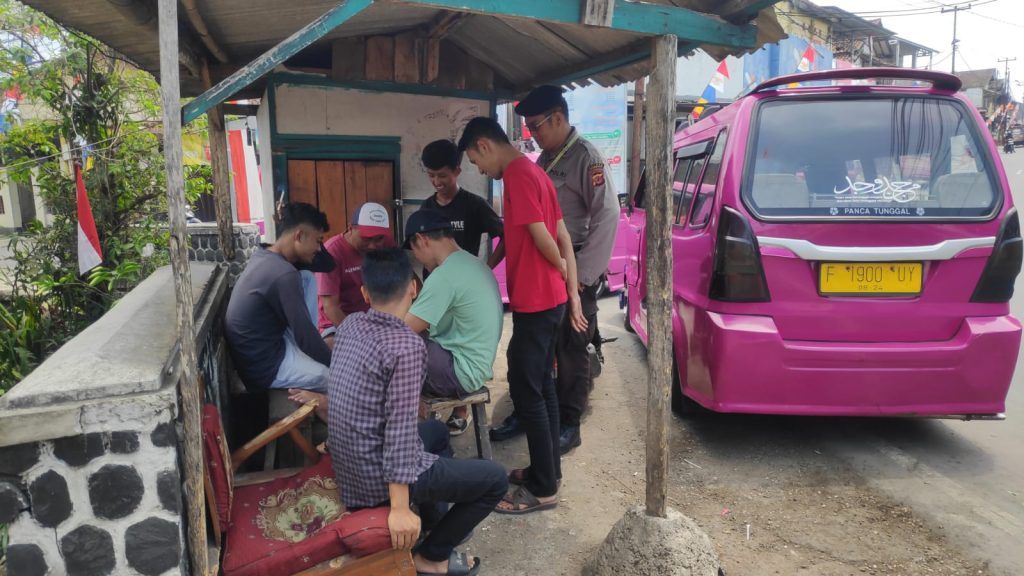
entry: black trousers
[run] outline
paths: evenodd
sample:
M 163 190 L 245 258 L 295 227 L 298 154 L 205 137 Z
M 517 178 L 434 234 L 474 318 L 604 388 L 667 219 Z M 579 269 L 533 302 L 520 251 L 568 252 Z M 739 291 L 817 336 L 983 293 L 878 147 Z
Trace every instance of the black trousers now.
M 589 324 L 585 332 L 578 332 L 572 327 L 567 313 L 559 328 L 556 351 L 558 364 L 557 371 L 557 391 L 560 422 L 562 426 L 579 426 L 581 417 L 587 406 L 592 377 L 590 361 L 587 346 L 594 338 L 597 328 L 597 315 L 598 311 L 597 298 L 599 283 L 584 288 L 580 296 L 583 314 Z
M 504 467 L 492 461 L 471 459 L 454 459 L 449 440 L 449 431 L 445 424 L 435 419 L 419 424 L 419 433 L 426 451 L 442 456 L 429 469 L 421 474 L 410 488 L 410 498 L 419 508 L 422 529 L 431 531 L 415 551 L 430 561 L 446 561 L 455 547 L 482 521 L 493 511 L 508 489 L 508 481 Z
M 513 331 L 507 350 L 508 378 L 510 393 L 515 412 L 526 432 L 530 459 L 529 473 L 526 487 L 534 496 L 545 497 L 557 494 L 557 480 L 561 477 L 559 443 L 558 401 L 552 374 L 557 333 L 565 312 L 565 304 L 547 310 L 533 313 L 513 312 Z

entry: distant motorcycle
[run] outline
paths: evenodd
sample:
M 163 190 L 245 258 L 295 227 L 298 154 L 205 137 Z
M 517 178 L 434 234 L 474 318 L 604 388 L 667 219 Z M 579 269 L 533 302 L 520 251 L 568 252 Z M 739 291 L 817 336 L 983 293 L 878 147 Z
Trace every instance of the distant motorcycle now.
M 1007 135 L 1004 141 L 1003 152 L 1006 153 L 1015 153 L 1015 144 L 1012 135 Z

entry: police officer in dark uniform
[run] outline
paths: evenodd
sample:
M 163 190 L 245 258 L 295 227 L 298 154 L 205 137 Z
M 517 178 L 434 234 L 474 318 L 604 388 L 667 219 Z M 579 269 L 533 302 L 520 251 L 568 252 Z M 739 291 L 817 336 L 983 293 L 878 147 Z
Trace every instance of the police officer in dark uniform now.
M 587 346 L 594 338 L 597 327 L 597 292 L 608 266 L 615 240 L 619 211 L 616 193 L 608 177 L 606 162 L 596 147 L 580 135 L 569 122 L 568 107 L 561 88 L 554 86 L 542 86 L 535 89 L 515 107 L 515 111 L 524 118 L 532 136 L 543 151 L 537 161 L 554 183 L 565 222 L 575 248 L 582 308 L 589 325 L 584 333 L 576 332 L 567 321 L 561 326 L 556 345 L 558 371 L 557 390 L 559 401 L 561 429 L 561 450 L 563 454 L 581 444 L 580 419 L 585 409 L 591 386 L 591 366 Z M 492 432 L 492 440 L 504 440 L 521 432 L 517 418 L 514 413 Z

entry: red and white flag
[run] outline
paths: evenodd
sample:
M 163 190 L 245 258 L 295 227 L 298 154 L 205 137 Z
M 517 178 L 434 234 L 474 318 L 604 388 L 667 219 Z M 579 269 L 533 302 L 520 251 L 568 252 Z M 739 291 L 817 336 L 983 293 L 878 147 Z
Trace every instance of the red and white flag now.
M 798 64 L 797 69 L 800 72 L 808 72 L 813 68 L 815 60 L 815 51 L 813 47 L 809 45 L 802 55 Z
M 80 165 L 76 163 L 74 167 L 75 172 L 77 195 L 77 212 L 78 220 L 77 233 L 78 259 L 80 275 L 84 274 L 102 263 L 102 254 L 97 232 L 88 197 L 86 191 Z
M 719 65 L 716 71 L 713 75 L 709 83 L 717 92 L 725 92 L 725 83 L 730 77 L 726 61 L 724 59 Z

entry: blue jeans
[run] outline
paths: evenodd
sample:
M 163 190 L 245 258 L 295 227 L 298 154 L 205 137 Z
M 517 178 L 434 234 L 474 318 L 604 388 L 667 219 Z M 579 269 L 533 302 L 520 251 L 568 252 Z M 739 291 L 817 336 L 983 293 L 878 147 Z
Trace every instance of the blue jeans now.
M 447 560 L 454 549 L 473 529 L 491 513 L 508 490 L 508 482 L 505 470 L 501 465 L 489 460 L 463 459 L 454 459 L 449 440 L 449 432 L 445 424 L 436 420 L 419 423 L 419 432 L 426 451 L 441 456 L 429 469 L 422 473 L 410 487 L 411 501 L 419 507 L 423 531 L 430 530 L 430 534 L 425 538 L 416 551 L 426 559 L 438 562 Z

